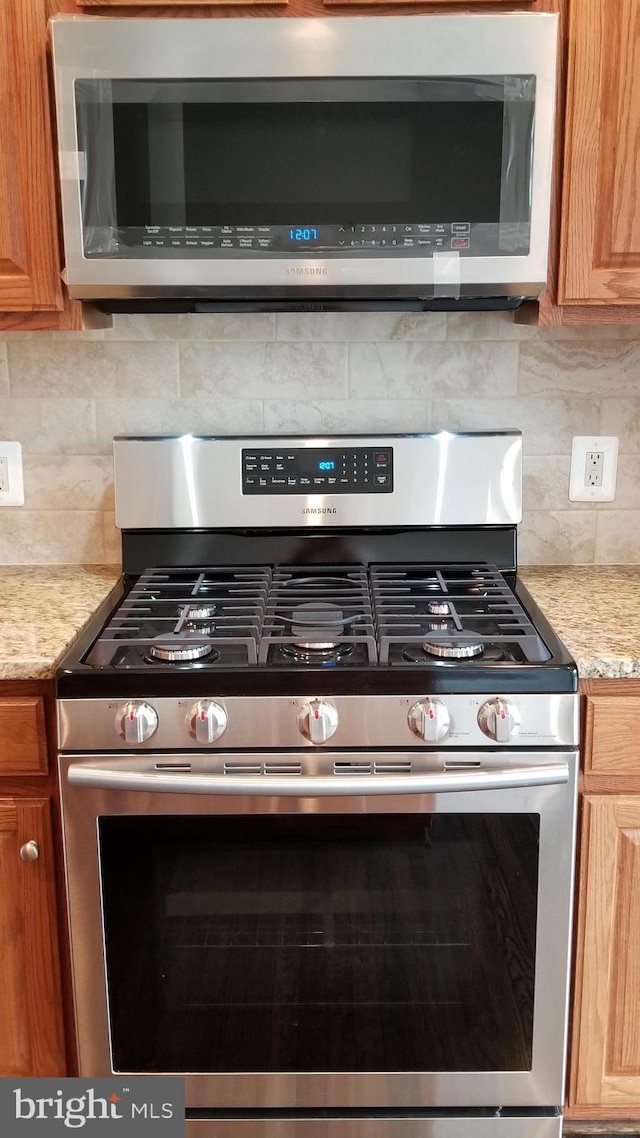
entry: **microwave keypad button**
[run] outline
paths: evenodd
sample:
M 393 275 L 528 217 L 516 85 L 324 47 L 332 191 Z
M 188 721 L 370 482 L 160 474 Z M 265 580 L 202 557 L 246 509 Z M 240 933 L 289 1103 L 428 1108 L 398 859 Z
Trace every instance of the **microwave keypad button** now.
M 185 239 L 185 245 L 188 247 L 198 247 L 200 243 L 198 239 L 190 238 Z
M 451 247 L 454 249 L 468 249 L 470 245 L 470 241 L 469 237 L 451 237 Z
M 451 224 L 451 232 L 455 234 L 470 234 L 470 223 L 466 222 L 456 222 Z

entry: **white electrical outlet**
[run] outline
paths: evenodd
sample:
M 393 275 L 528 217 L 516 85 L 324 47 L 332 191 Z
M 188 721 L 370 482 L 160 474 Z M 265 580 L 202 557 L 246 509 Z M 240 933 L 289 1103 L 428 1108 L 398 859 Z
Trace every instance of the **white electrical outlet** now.
M 573 438 L 572 445 L 569 488 L 569 501 L 614 501 L 616 487 L 619 439 L 615 437 L 577 436 Z
M 11 441 L 0 441 L 0 508 L 8 506 L 22 506 L 24 502 L 23 472 L 22 461 L 22 449 L 20 443 Z

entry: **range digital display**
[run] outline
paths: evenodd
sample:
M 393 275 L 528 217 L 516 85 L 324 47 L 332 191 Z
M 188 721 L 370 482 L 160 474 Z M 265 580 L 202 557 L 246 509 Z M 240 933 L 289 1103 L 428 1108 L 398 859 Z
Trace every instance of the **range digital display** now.
M 376 449 L 363 447 L 328 450 L 317 448 L 284 448 L 280 450 L 242 449 L 242 494 L 364 494 L 393 493 L 393 448 Z

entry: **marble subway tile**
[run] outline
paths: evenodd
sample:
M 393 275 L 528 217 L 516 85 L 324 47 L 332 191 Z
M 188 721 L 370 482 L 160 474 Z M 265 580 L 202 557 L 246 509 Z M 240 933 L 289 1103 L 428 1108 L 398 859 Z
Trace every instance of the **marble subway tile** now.
M 430 400 L 405 400 L 397 403 L 380 400 L 286 401 L 266 401 L 264 407 L 264 425 L 267 432 L 292 434 L 320 432 L 343 433 L 359 432 L 384 433 L 398 431 L 424 431 L 430 428 Z
M 104 564 L 103 512 L 90 512 L 79 510 L 55 511 L 39 511 L 24 509 L 0 510 L 0 564 Z
M 523 432 L 523 447 L 525 455 L 544 454 L 560 455 L 570 453 L 572 436 L 598 432 L 600 416 L 600 405 L 597 399 L 564 397 L 556 398 L 465 399 L 434 399 L 432 410 L 432 429 L 469 430 L 516 428 Z
M 574 508 L 579 504 L 570 503 L 568 497 L 570 456 L 538 455 L 524 454 L 523 459 L 523 502 L 525 514 L 530 510 L 565 510 Z M 587 503 L 585 508 L 591 508 Z
M 113 507 L 113 465 L 112 458 L 100 455 L 80 456 L 48 455 L 24 455 L 24 465 L 25 509 L 38 511 L 47 510 L 63 511 L 68 510 L 101 510 Z
M 113 511 L 105 511 L 103 515 L 104 559 L 105 564 L 121 566 L 122 561 L 121 531 L 115 526 L 115 515 Z
M 447 318 L 447 338 L 478 341 L 511 339 L 515 340 L 558 341 L 622 340 L 631 338 L 625 334 L 625 326 L 617 325 L 600 325 L 541 327 L 516 323 L 514 314 L 507 312 L 448 313 Z
M 213 394 L 197 398 L 164 400 L 144 399 L 96 400 L 96 426 L 98 446 L 102 453 L 110 453 L 113 436 L 120 434 L 145 435 L 164 434 L 168 435 L 197 434 L 228 435 L 246 433 L 261 433 L 263 429 L 263 406 L 260 400 L 216 398 Z
M 10 391 L 7 358 L 7 346 L 0 341 L 0 397 L 8 396 Z
M 93 402 L 83 399 L 70 399 L 0 398 L 0 435 L 4 438 L 21 442 L 25 453 L 36 454 L 75 454 L 80 450 L 84 453 L 90 453 L 96 450 L 95 420 Z
M 601 412 L 600 435 L 618 435 L 620 453 L 640 453 L 640 393 L 638 398 L 620 399 L 612 399 L 606 398 L 602 399 Z
M 509 396 L 515 394 L 518 347 L 516 343 L 406 343 L 349 344 L 349 394 L 356 399 L 408 399 L 451 396 L 463 396 L 479 402 L 486 396 Z
M 122 397 L 134 392 L 156 397 L 170 397 L 178 394 L 177 349 L 174 343 L 125 343 L 105 342 L 76 344 L 28 341 L 8 344 L 9 371 L 12 395 L 21 396 L 99 396 L 103 398 Z
M 151 341 L 205 340 L 222 341 L 269 341 L 274 339 L 274 316 L 270 314 L 213 313 L 185 314 L 115 314 L 113 328 L 106 332 L 106 340 L 134 341 L 138 340 Z
M 606 342 L 592 341 L 556 342 L 537 340 L 521 344 L 518 377 L 518 394 L 535 396 L 546 393 L 590 394 L 602 396 L 640 396 L 640 343 L 633 341 Z
M 610 503 L 601 503 L 598 508 L 601 509 L 640 510 L 640 454 L 634 455 L 620 454 L 618 460 L 618 469 L 616 491 L 616 499 Z
M 443 340 L 446 332 L 446 313 L 422 313 L 364 312 L 360 313 L 286 313 L 276 315 L 276 339 L 283 341 L 336 341 L 343 342 L 400 340 L 405 341 Z
M 596 511 L 531 510 L 526 512 L 518 532 L 518 563 L 524 565 L 531 564 L 558 565 L 573 564 L 593 564 L 596 540 Z
M 594 560 L 596 564 L 640 564 L 640 508 L 625 510 L 600 510 L 595 513 L 597 520 L 597 534 Z
M 215 395 L 228 399 L 267 398 L 338 398 L 346 396 L 346 346 L 342 344 L 295 343 L 220 344 L 198 342 L 179 344 L 182 395 L 191 398 Z

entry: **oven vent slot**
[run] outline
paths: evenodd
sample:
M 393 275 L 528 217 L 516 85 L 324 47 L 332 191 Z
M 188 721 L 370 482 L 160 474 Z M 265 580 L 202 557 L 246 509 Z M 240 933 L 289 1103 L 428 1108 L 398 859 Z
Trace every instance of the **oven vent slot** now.
M 355 760 L 351 761 L 347 760 L 334 761 L 334 774 L 338 775 L 343 774 L 372 774 L 372 765 L 370 762 Z
M 223 769 L 225 775 L 261 775 L 263 772 L 261 763 L 249 762 L 239 762 L 225 762 Z
M 479 768 L 482 766 L 481 760 L 467 760 L 445 759 L 443 767 L 444 771 L 453 770 L 471 770 Z
M 404 761 L 399 760 L 397 761 L 392 761 L 378 762 L 374 763 L 374 774 L 410 774 L 412 769 L 412 764 L 410 760 Z
M 302 763 L 293 761 L 273 761 L 264 763 L 264 771 L 265 775 L 302 775 Z
M 175 772 L 192 772 L 192 764 L 189 762 L 175 762 L 167 761 L 165 762 L 159 761 L 155 763 L 155 770 L 160 772 L 164 771 Z

